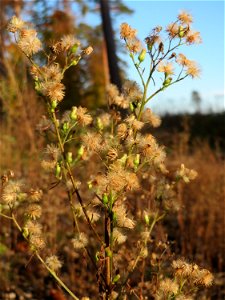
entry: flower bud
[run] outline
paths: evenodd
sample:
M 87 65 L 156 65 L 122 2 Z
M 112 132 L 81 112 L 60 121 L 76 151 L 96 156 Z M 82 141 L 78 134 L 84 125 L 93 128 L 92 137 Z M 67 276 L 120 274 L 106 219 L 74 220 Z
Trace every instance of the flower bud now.
M 75 107 L 72 107 L 72 110 L 70 114 L 70 119 L 72 120 L 76 120 L 77 118 L 77 107 L 73 106 Z
M 185 34 L 185 28 L 183 26 L 179 26 L 178 36 L 181 38 L 183 38 Z
M 60 179 L 61 171 L 61 167 L 59 163 L 57 163 L 55 171 L 55 174 L 56 178 Z
M 99 130 L 103 130 L 104 127 L 102 122 L 100 118 L 98 116 L 97 121 L 97 127 Z
M 140 154 L 137 154 L 135 157 L 134 161 L 133 161 L 136 168 L 139 166 L 140 162 Z
M 109 199 L 108 200 L 108 195 L 104 193 L 102 200 L 103 200 L 103 204 L 106 205 L 108 203 Z
M 35 80 L 35 86 L 34 87 L 36 91 L 40 96 L 41 94 L 41 86 L 39 81 L 37 80 Z
M 106 256 L 111 258 L 112 256 L 112 252 L 108 246 L 105 250 Z
M 78 150 L 77 155 L 78 153 L 78 157 L 82 157 L 82 156 L 84 153 L 84 147 L 82 144 Z
M 133 103 L 130 102 L 129 105 L 131 111 L 133 112 L 134 111 L 134 107 Z
M 57 106 L 58 104 L 57 100 L 53 100 L 52 102 L 51 100 L 51 111 L 53 112 Z
M 63 125 L 63 132 L 66 133 L 68 131 L 69 127 L 69 123 L 68 122 L 64 122 Z
M 144 216 L 144 219 L 147 225 L 149 225 L 150 221 L 149 217 L 146 213 Z
M 78 63 L 80 59 L 81 58 L 78 58 L 74 59 L 70 65 L 71 66 L 76 66 Z
M 120 274 L 117 274 L 113 279 L 113 283 L 119 282 L 118 281 L 120 278 Z
M 97 251 L 95 255 L 95 261 L 98 262 L 99 260 L 99 251 Z
M 72 152 L 67 152 L 66 157 L 66 161 L 70 164 L 72 164 L 73 160 L 72 156 Z
M 171 83 L 172 81 L 172 77 L 168 77 L 168 79 L 167 77 L 163 83 L 163 86 L 166 87 L 168 87 Z
M 88 181 L 87 184 L 89 189 L 92 189 L 93 185 L 92 186 L 92 181 Z
M 139 54 L 138 59 L 140 63 L 143 62 L 146 56 L 146 49 L 142 49 L 141 53 Z
M 70 51 L 71 51 L 71 53 L 75 54 L 77 51 L 79 45 L 77 43 L 73 45 Z

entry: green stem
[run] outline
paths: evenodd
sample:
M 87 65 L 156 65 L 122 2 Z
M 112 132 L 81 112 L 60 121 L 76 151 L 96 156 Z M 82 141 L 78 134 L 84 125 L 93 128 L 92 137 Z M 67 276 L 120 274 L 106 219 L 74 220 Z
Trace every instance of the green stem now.
M 64 283 L 56 274 L 52 269 L 50 269 L 42 258 L 37 251 L 35 251 L 35 255 L 55 279 L 59 284 L 59 285 L 63 287 L 64 289 L 73 299 L 78 300 L 80 299 L 74 295 L 74 294 Z M 13 213 L 11 218 L 19 231 L 22 232 L 22 228 L 21 227 L 17 221 Z M 27 241 L 29 242 L 28 239 L 24 237 L 26 240 Z
M 79 202 L 81 206 L 86 219 L 90 228 L 93 232 L 97 238 L 99 242 L 103 245 L 104 245 L 104 242 L 103 242 L 93 226 L 90 219 L 87 214 L 87 212 L 82 199 L 76 185 L 69 163 L 66 161 L 65 156 L 64 147 L 61 138 L 57 123 L 56 114 L 55 116 L 55 111 L 52 112 L 52 117 L 53 123 L 55 128 L 58 141 L 60 150 L 62 155 L 62 158 L 64 166 L 68 173 L 70 179 L 72 183 L 74 190 L 74 191 L 76 194 Z
M 12 219 L 13 218 L 2 213 L 0 213 L 0 216 L 4 216 L 3 217 L 8 219 Z
M 56 274 L 56 273 L 47 266 L 45 262 L 37 252 L 35 252 L 36 257 L 39 259 L 49 272 L 54 278 L 64 289 L 73 299 L 78 300 L 79 300 L 79 298 L 75 296 L 75 295 L 64 283 Z

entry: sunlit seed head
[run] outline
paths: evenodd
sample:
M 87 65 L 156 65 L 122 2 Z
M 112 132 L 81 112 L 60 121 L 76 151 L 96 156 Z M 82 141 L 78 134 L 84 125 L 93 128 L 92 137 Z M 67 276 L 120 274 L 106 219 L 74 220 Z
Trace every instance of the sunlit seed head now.
M 114 161 L 118 156 L 118 152 L 116 148 L 110 148 L 107 153 L 107 157 L 108 157 L 110 161 Z
M 201 71 L 199 67 L 196 62 L 192 61 L 190 61 L 188 65 L 186 70 L 186 74 L 190 75 L 193 78 L 199 77 L 201 73 Z
M 77 234 L 75 237 L 75 238 L 72 239 L 72 242 L 73 246 L 76 250 L 81 249 L 87 246 L 88 242 L 88 239 L 85 233 L 79 233 L 81 234 Z
M 174 67 L 172 63 L 170 62 L 166 62 L 162 61 L 158 66 L 157 70 L 159 71 L 157 72 L 162 72 L 168 74 L 166 75 L 170 75 L 174 74 Z
M 63 76 L 62 71 L 59 65 L 57 64 L 51 64 L 50 66 L 46 66 L 42 67 L 42 71 L 44 74 L 46 81 L 59 82 L 62 80 Z
M 46 263 L 49 268 L 53 271 L 55 272 L 59 270 L 62 266 L 62 263 L 57 256 L 53 255 L 46 258 Z
M 126 124 L 124 123 L 122 123 L 118 125 L 117 130 L 117 135 L 119 138 L 120 139 L 125 139 L 127 135 L 127 129 L 128 129 Z
M 5 184 L 4 189 L 2 195 L 2 201 L 6 204 L 10 205 L 15 204 L 19 196 L 22 191 L 21 189 L 23 185 L 21 181 L 11 180 Z
M 22 29 L 25 25 L 24 21 L 19 18 L 15 16 L 13 16 L 9 22 L 9 23 L 7 27 L 8 31 L 13 33 L 17 32 L 17 31 Z
M 142 49 L 143 48 L 141 43 L 136 37 L 135 39 L 129 40 L 128 44 L 127 42 L 127 47 L 129 51 L 135 54 L 136 53 L 140 52 Z
M 58 160 L 60 156 L 60 150 L 57 146 L 53 144 L 49 144 L 49 146 L 48 144 L 45 150 L 45 154 L 49 157 L 48 158 L 54 161 L 58 161 Z
M 150 108 L 147 108 L 143 113 L 141 119 L 144 123 L 148 123 L 153 127 L 155 128 L 160 126 L 161 125 L 161 121 L 160 117 L 156 115 L 152 112 Z
M 32 55 L 37 53 L 41 48 L 42 46 L 41 41 L 35 35 L 30 35 L 20 38 L 18 42 L 18 45 L 24 53 L 28 56 L 32 56 Z
M 199 44 L 202 43 L 202 39 L 200 35 L 200 32 L 190 30 L 187 34 L 185 38 L 186 38 L 186 43 L 189 45 L 195 44 Z
M 49 97 L 51 101 L 60 101 L 64 98 L 65 92 L 64 93 L 65 87 L 62 83 L 53 81 L 46 81 L 41 83 L 41 91 L 43 95 Z
M 123 234 L 121 230 L 117 228 L 114 228 L 113 231 L 113 235 L 112 233 L 113 238 L 116 243 L 121 244 L 125 242 L 127 238 L 127 236 Z
M 29 234 L 32 235 L 40 236 L 42 231 L 42 227 L 41 224 L 38 223 L 31 220 L 28 220 L 25 225 L 25 226 L 23 227 L 27 229 Z
M 178 20 L 183 24 L 189 25 L 193 22 L 193 18 L 191 14 L 185 11 L 181 11 L 183 12 L 180 12 L 178 16 Z
M 133 29 L 131 26 L 126 23 L 122 23 L 120 26 L 120 37 L 124 39 L 132 39 L 136 37 L 137 31 L 138 30 Z
M 72 47 L 76 44 L 79 46 L 80 45 L 80 41 L 76 39 L 73 35 L 66 35 L 62 37 L 61 42 L 61 48 L 66 51 Z
M 87 212 L 87 214 L 89 218 L 92 223 L 97 222 L 100 218 L 101 216 L 96 210 L 92 209 L 88 209 Z
M 89 55 L 93 52 L 93 48 L 90 46 L 87 47 L 87 48 L 83 50 L 83 52 L 85 55 Z
M 87 126 L 92 123 L 92 118 L 90 114 L 88 113 L 87 108 L 83 107 L 81 107 L 81 106 L 77 108 L 77 120 L 79 125 L 83 126 Z
M 171 38 L 179 37 L 178 36 L 179 30 L 179 26 L 175 23 L 172 23 L 168 25 L 166 30 Z
M 86 146 L 84 147 L 90 151 L 95 151 L 97 152 L 102 150 L 102 139 L 100 134 L 91 132 L 87 132 L 82 138 L 83 145 Z
M 164 294 L 168 295 L 173 294 L 176 295 L 179 289 L 179 288 L 178 284 L 172 280 L 168 278 L 167 278 L 160 282 L 159 290 L 160 289 Z
M 142 129 L 144 125 L 145 124 L 141 121 L 137 121 L 139 120 L 135 119 L 132 124 L 133 129 L 137 131 Z
M 181 164 L 181 165 L 180 169 L 176 172 L 176 176 L 183 179 L 185 183 L 189 183 L 191 181 L 189 180 L 193 180 L 197 177 L 198 173 L 195 170 L 189 169 L 184 166 L 184 164 Z
M 41 166 L 44 170 L 49 171 L 54 170 L 56 166 L 56 162 L 52 160 L 42 160 L 41 162 Z
M 190 64 L 190 60 L 183 54 L 182 53 L 178 54 L 178 55 L 176 59 L 176 62 L 181 65 L 184 66 L 188 66 Z
M 211 272 L 210 272 L 206 269 L 198 269 L 193 272 L 193 280 L 196 285 L 202 285 L 207 287 L 212 285 L 214 277 L 213 276 Z
M 35 220 L 41 217 L 42 211 L 42 209 L 40 205 L 36 204 L 29 204 L 26 210 L 26 215 L 32 219 Z
M 37 189 L 35 190 L 36 189 L 31 189 L 28 194 L 29 200 L 34 202 L 39 201 L 40 201 L 43 195 L 43 194 L 42 190 Z
M 173 268 L 175 272 L 175 276 L 180 277 L 186 278 L 191 276 L 193 271 L 193 265 L 188 263 L 182 259 L 177 259 L 179 260 L 174 260 L 172 263 L 172 268 Z
M 33 249 L 34 248 L 38 250 L 42 250 L 45 246 L 46 245 L 44 240 L 43 237 L 42 237 L 39 235 L 34 235 L 34 234 L 29 237 L 29 241 Z

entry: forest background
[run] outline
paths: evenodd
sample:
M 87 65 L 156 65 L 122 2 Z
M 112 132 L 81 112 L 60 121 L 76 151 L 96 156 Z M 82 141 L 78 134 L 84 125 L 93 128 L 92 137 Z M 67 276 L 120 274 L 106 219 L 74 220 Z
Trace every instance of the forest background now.
M 38 150 L 44 142 L 44 137 L 40 137 L 37 133 L 37 126 L 43 114 L 43 107 L 33 90 L 33 83 L 28 71 L 28 65 L 27 61 L 18 50 L 5 29 L 8 21 L 12 15 L 16 15 L 34 23 L 46 45 L 50 47 L 53 40 L 57 40 L 66 34 L 73 34 L 81 41 L 84 46 L 93 45 L 94 51 L 85 62 L 69 69 L 65 74 L 66 97 L 61 106 L 62 111 L 69 109 L 74 105 L 82 105 L 92 109 L 102 109 L 106 106 L 105 97 L 107 84 L 111 81 L 121 87 L 128 75 L 132 79 L 130 67 L 126 60 L 118 35 L 109 35 L 110 29 L 107 24 L 99 23 L 94 20 L 103 20 L 104 13 L 101 1 L 70 1 L 64 0 L 58 1 L 36 0 L 32 1 L 14 0 L 2 0 L 0 12 L 1 26 L 0 47 L 0 169 L 2 175 L 7 169 L 12 169 L 20 176 L 29 177 L 33 185 L 38 185 L 40 178 L 37 172 L 40 162 L 36 160 Z M 216 274 L 214 287 L 208 292 L 207 299 L 223 299 L 225 293 L 223 288 L 225 263 L 223 255 L 225 251 L 224 238 L 224 158 L 225 144 L 224 139 L 225 133 L 223 104 L 219 109 L 204 109 L 204 102 L 199 91 L 195 89 L 187 92 L 190 96 L 191 114 L 174 108 L 178 113 L 165 114 L 162 108 L 158 110 L 162 115 L 162 126 L 154 130 L 154 135 L 166 145 L 172 165 L 179 161 L 185 161 L 200 174 L 197 180 L 187 189 L 180 190 L 180 196 L 185 213 L 180 212 L 172 216 L 172 220 L 165 220 L 161 230 L 166 231 L 170 241 L 174 241 L 174 251 L 200 264 L 208 267 Z M 0 256 L 1 260 L 0 264 L 1 274 L 8 274 L 0 277 L 0 295 L 4 299 L 6 293 L 24 291 L 26 287 L 21 286 L 21 282 L 36 282 L 32 270 L 32 265 L 27 266 L 31 273 L 22 271 L 24 263 L 23 257 L 24 245 L 16 236 L 15 232 L 4 220 L 1 224 Z M 131 18 L 135 11 L 135 6 L 134 2 L 116 0 L 109 3 L 109 8 L 112 24 Z M 109 60 L 118 63 L 118 70 L 111 72 Z M 110 53 L 108 46 L 115 39 L 116 52 Z M 154 102 L 152 108 L 164 105 L 157 98 L 158 104 Z M 18 256 L 12 259 L 12 252 L 22 252 Z M 17 271 L 12 274 L 14 266 L 18 266 Z M 171 106 L 175 106 L 177 102 L 170 102 Z M 31 294 L 37 292 L 29 288 Z M 224 101 L 220 94 L 219 102 Z M 216 56 L 216 49 L 214 54 L 208 53 Z

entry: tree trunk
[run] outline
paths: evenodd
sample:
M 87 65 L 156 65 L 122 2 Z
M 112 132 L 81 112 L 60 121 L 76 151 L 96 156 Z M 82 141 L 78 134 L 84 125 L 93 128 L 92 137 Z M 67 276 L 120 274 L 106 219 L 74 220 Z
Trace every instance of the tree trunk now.
M 103 30 L 104 34 L 105 44 L 106 42 L 107 56 L 108 64 L 110 75 L 110 81 L 111 83 L 116 85 L 121 92 L 122 85 L 120 76 L 119 72 L 118 61 L 116 54 L 116 48 L 115 44 L 114 37 L 110 15 L 109 2 L 108 0 L 99 0 L 100 4 L 101 13 Z

